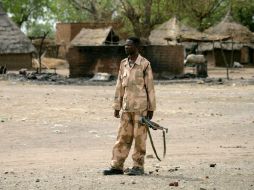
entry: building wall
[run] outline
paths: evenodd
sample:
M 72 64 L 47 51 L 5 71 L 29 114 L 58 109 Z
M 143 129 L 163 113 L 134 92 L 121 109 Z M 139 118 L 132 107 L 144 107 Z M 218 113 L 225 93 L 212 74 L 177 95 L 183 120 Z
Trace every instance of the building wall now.
M 19 70 L 23 68 L 32 69 L 32 55 L 30 54 L 0 54 L 0 66 L 5 66 L 6 64 L 7 70 Z
M 233 62 L 236 61 L 236 62 L 240 62 L 241 56 L 241 52 L 238 50 L 234 50 L 233 52 L 230 50 L 225 50 L 223 51 L 228 64 L 230 65 L 232 64 L 231 61 L 232 53 L 233 55 Z M 224 67 L 226 66 L 221 49 L 215 49 L 215 64 L 216 66 L 220 66 Z
M 69 63 L 70 67 L 70 77 L 90 77 L 94 74 L 98 72 L 106 72 L 111 74 L 117 76 L 120 63 L 121 60 L 126 57 L 125 51 L 123 46 L 93 46 L 89 47 L 71 47 L 67 55 L 67 59 Z M 183 55 L 184 51 L 182 46 L 147 46 L 142 48 L 141 54 L 145 57 L 150 61 L 152 66 L 155 78 L 159 78 L 165 75 L 177 75 L 182 74 L 184 69 L 183 64 L 184 59 Z
M 214 52 L 212 51 L 208 51 L 204 53 L 205 57 L 207 61 L 207 65 L 210 66 L 215 66 L 215 61 Z
M 70 77 L 90 77 L 94 75 L 95 73 L 100 72 L 105 72 L 110 73 L 116 76 L 117 75 L 120 61 L 125 57 L 124 48 L 120 46 L 94 46 L 90 47 L 74 47 L 70 48 L 67 55 L 67 59 L 69 63 L 70 75 Z
M 56 43 L 57 45 L 61 45 L 67 43 L 69 43 L 71 40 L 71 26 L 69 24 L 65 24 L 57 23 L 56 28 Z
M 56 42 L 58 49 L 58 57 L 63 58 L 65 58 L 69 46 L 72 38 L 71 37 L 71 26 L 68 24 L 62 24 L 58 23 L 56 26 Z
M 175 46 L 173 45 L 171 46 L 168 45 L 164 46 L 145 46 L 144 49 L 144 55 L 151 63 L 155 77 L 156 78 L 160 78 L 164 76 L 171 75 L 179 75 L 183 73 L 184 67 L 183 63 L 184 61 L 184 47 L 179 45 Z
M 253 66 L 254 64 L 254 49 L 250 49 L 249 53 L 250 57 L 250 62 Z
M 241 56 L 240 63 L 244 64 L 248 64 L 250 62 L 249 51 L 249 47 L 242 47 L 241 50 Z

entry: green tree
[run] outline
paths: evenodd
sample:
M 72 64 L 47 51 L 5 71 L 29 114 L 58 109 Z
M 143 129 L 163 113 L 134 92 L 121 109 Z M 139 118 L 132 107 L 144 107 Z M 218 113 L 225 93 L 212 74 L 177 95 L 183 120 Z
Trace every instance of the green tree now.
M 45 23 L 34 23 L 34 22 L 30 24 L 27 28 L 27 35 L 33 37 L 41 37 L 44 35 L 42 34 L 48 33 L 47 37 L 51 38 L 55 38 L 54 37 L 55 32 L 53 26 L 52 28 L 52 23 L 47 22 Z
M 210 26 L 219 19 L 220 19 L 228 4 L 228 0 L 187 0 L 183 2 L 183 7 L 184 13 L 185 11 L 184 17 L 190 24 L 191 25 L 197 28 L 198 30 L 202 31 Z
M 54 30 L 52 23 L 57 21 L 64 22 L 79 22 L 86 21 L 99 22 L 101 21 L 108 22 L 114 21 L 125 24 L 122 29 L 123 33 L 134 34 L 142 38 L 147 39 L 151 32 L 157 25 L 162 23 L 174 16 L 178 16 L 180 20 L 201 30 L 205 29 L 219 21 L 226 13 L 232 2 L 232 14 L 236 20 L 247 26 L 254 32 L 254 1 L 252 0 L 2 0 L 4 8 L 9 14 L 13 20 L 19 27 L 23 26 L 29 34 L 38 34 L 39 30 L 43 31 L 46 29 L 50 31 L 51 35 Z
M 166 11 L 168 7 L 168 1 L 166 0 L 119 0 L 120 2 L 121 7 L 120 11 L 122 17 L 123 16 L 128 19 L 127 24 L 132 24 L 126 26 L 132 28 L 135 35 L 144 39 L 148 39 L 149 36 L 151 31 L 154 27 L 155 25 L 160 24 L 165 21 L 169 12 Z
M 48 14 L 50 9 L 51 0 L 6 0 L 2 0 L 4 9 L 10 14 L 13 21 L 20 27 L 26 22 L 34 22 L 40 19 L 44 20 L 46 17 L 50 17 L 52 15 Z
M 253 33 L 254 31 L 254 1 L 252 0 L 232 0 L 232 8 L 235 18 L 244 25 L 248 27 Z
M 71 15 L 74 15 L 75 13 L 83 18 L 87 20 L 91 20 L 96 22 L 101 21 L 108 21 L 112 19 L 112 16 L 114 12 L 117 8 L 117 4 L 110 0 L 58 0 L 58 4 L 59 4 L 67 3 L 68 4 L 70 9 L 71 9 Z
M 56 0 L 51 3 L 51 9 L 54 15 L 54 19 L 59 22 L 79 22 L 84 21 L 89 19 L 86 12 L 82 11 L 81 9 L 77 10 L 73 5 L 69 3 L 69 0 Z

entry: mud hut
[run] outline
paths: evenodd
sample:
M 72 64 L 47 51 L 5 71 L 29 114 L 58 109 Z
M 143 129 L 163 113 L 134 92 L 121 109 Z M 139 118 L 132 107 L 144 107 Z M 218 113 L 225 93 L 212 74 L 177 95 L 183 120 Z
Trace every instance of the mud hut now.
M 107 27 L 105 28 L 95 28 L 97 29 L 85 28 L 81 29 L 81 30 L 71 42 L 66 58 L 68 60 L 70 67 L 69 66 L 70 72 L 70 77 L 89 77 L 93 76 L 96 72 L 105 72 L 117 75 L 118 64 L 124 55 L 124 51 L 120 51 L 121 47 L 118 46 L 119 38 L 111 27 Z
M 224 36 L 230 36 L 229 40 L 222 42 L 204 43 L 200 44 L 199 49 L 201 51 L 207 56 L 208 64 L 216 66 L 225 66 L 225 59 L 226 57 L 226 63 L 232 66 L 232 64 L 234 61 L 238 62 L 242 64 L 254 64 L 253 57 L 254 41 L 252 32 L 246 27 L 234 21 L 232 17 L 230 10 L 223 19 L 216 25 L 205 30 L 206 33 L 209 34 Z M 223 59 L 223 52 L 225 56 Z
M 112 22 L 84 22 L 80 23 L 57 23 L 56 26 L 56 44 L 58 47 L 58 51 L 59 55 L 57 55 L 61 58 L 66 58 L 66 54 L 68 51 L 71 45 L 71 41 L 79 34 L 83 27 L 84 28 L 90 29 L 107 28 L 113 26 L 111 27 L 115 30 L 114 31 L 120 28 L 121 26 L 121 24 L 120 23 Z
M 70 77 L 90 77 L 99 72 L 105 72 L 117 76 L 120 63 L 121 60 L 126 57 L 124 46 L 120 44 L 118 44 L 119 40 L 112 28 L 108 28 L 94 29 L 89 29 L 85 28 L 81 30 L 79 34 L 72 40 L 71 45 L 67 54 L 67 59 L 69 63 L 70 67 Z M 179 45 L 177 46 L 173 46 L 169 45 L 165 46 L 150 46 L 144 46 L 140 49 L 142 49 L 141 54 L 151 61 L 152 66 L 155 78 L 159 78 L 163 75 L 167 75 L 169 74 L 174 75 L 183 74 L 183 47 Z
M 32 67 L 32 53 L 36 51 L 34 47 L 31 42 L 25 35 L 11 20 L 3 10 L 1 2 L 0 3 L 0 66 L 6 67 L 9 70 L 17 70 L 23 68 L 31 69 Z

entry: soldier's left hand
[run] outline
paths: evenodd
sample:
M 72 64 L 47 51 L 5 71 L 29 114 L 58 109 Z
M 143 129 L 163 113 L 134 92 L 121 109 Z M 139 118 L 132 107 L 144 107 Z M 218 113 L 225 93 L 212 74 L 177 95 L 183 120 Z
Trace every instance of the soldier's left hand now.
M 150 121 L 153 117 L 153 111 L 148 111 L 147 113 L 147 117 Z

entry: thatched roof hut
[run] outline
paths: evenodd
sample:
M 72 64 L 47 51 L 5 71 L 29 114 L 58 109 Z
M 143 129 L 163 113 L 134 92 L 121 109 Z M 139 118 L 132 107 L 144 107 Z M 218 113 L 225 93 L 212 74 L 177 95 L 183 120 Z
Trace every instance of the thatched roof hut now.
M 19 28 L 9 19 L 7 15 L 3 10 L 0 2 L 0 54 L 17 53 L 31 53 L 35 51 L 35 49 L 32 44 L 31 42 Z
M 74 46 L 96 46 L 114 44 L 118 44 L 119 42 L 119 38 L 115 33 L 112 28 L 113 27 L 109 27 L 105 28 L 96 28 L 98 29 L 83 28 L 75 38 L 71 41 L 71 45 Z
M 11 20 L 4 11 L 0 1 L 0 66 L 6 65 L 8 69 L 17 69 L 25 67 L 27 68 L 31 68 L 32 64 L 31 63 L 32 56 L 31 54 L 36 51 L 34 47 L 31 42 L 25 35 Z
M 254 47 L 254 37 L 251 31 L 246 27 L 234 21 L 231 15 L 230 10 L 223 19 L 216 25 L 204 31 L 209 35 L 222 35 L 231 37 L 227 40 L 222 42 L 223 41 L 204 42 L 199 44 L 199 50 L 203 52 L 207 55 L 208 62 L 212 63 L 212 65 L 221 66 L 225 66 L 226 63 L 232 66 L 233 62 L 237 61 L 243 64 L 254 63 L 253 59 L 250 55 L 252 54 Z
M 251 31 L 246 27 L 234 21 L 231 15 L 230 10 L 225 17 L 226 18 L 223 18 L 221 22 L 220 22 L 216 25 L 211 27 L 204 31 L 208 34 L 217 35 L 230 36 L 229 40 L 221 44 L 220 42 L 215 42 L 214 44 L 210 43 L 205 43 L 201 44 L 200 49 L 203 51 L 208 51 L 213 49 L 214 48 L 222 48 L 227 50 L 231 50 L 232 48 L 232 42 L 233 44 L 233 49 L 238 50 L 242 48 L 243 46 L 247 46 L 253 48 L 254 48 L 254 37 Z
M 234 21 L 234 20 L 230 12 L 230 10 L 226 15 L 221 22 L 214 26 L 209 28 L 205 31 L 206 33 L 211 34 L 226 35 L 231 36 L 234 42 L 246 43 L 250 43 L 253 39 L 253 35 L 251 31 L 246 27 Z
M 187 35 L 187 34 L 191 35 L 198 32 L 197 30 L 191 27 L 185 25 L 179 21 L 176 17 L 172 17 L 172 18 L 155 29 L 151 31 L 151 33 L 149 37 L 149 41 L 150 41 L 152 45 L 159 45 L 176 44 L 178 41 L 180 36 L 183 35 Z

